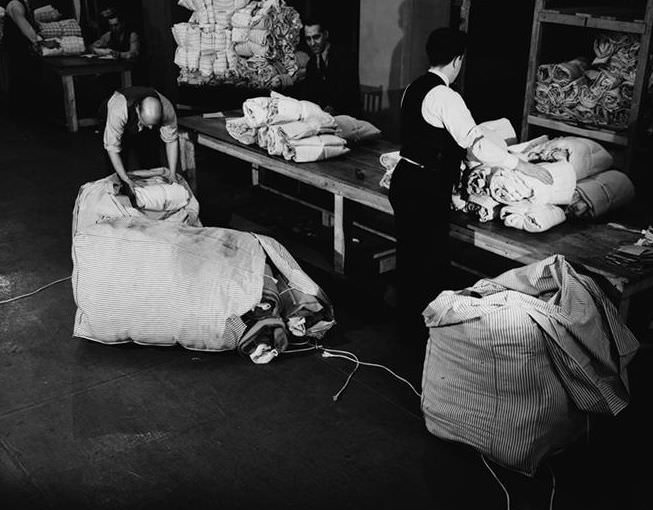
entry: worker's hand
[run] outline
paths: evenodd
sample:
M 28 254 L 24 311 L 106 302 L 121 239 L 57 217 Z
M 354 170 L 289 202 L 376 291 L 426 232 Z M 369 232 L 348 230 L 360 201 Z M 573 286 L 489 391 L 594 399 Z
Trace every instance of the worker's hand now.
M 61 47 L 59 42 L 53 39 L 46 39 L 48 40 L 43 40 L 38 43 L 39 44 L 43 47 L 50 49 L 56 49 Z
M 543 183 L 549 185 L 553 184 L 553 179 L 549 171 L 542 166 L 531 163 L 521 160 L 519 160 L 516 170 L 527 176 L 537 179 Z

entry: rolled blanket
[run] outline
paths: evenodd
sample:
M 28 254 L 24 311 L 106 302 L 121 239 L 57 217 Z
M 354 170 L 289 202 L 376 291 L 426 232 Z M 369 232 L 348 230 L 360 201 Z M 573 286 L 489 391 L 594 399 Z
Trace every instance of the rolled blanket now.
M 339 115 L 334 117 L 334 119 L 337 125 L 337 135 L 347 140 L 349 144 L 359 143 L 363 141 L 379 137 L 381 135 L 381 131 L 371 123 L 346 115 Z
M 253 128 L 261 127 L 267 123 L 268 115 L 268 109 L 271 101 L 271 97 L 257 97 L 255 98 L 247 99 L 243 104 L 243 108 L 244 116 L 249 126 Z
M 187 205 L 190 197 L 188 192 L 185 187 L 176 183 L 171 184 L 157 184 L 141 187 L 136 187 L 134 191 L 138 207 L 143 209 L 155 211 L 172 211 L 180 209 Z
M 288 142 L 280 128 L 282 125 L 274 125 L 269 127 L 267 137 L 267 151 L 269 155 L 282 155 L 287 148 Z
M 554 83 L 564 86 L 581 77 L 584 73 L 588 66 L 587 62 L 583 57 L 579 57 L 566 62 L 555 64 L 552 69 L 551 78 Z
M 527 154 L 529 161 L 534 162 L 569 161 L 575 172 L 576 179 L 580 180 L 608 169 L 613 165 L 613 156 L 597 142 L 588 138 L 574 137 L 558 137 L 531 148 Z
M 567 211 L 571 216 L 590 219 L 598 218 L 608 212 L 628 204 L 635 196 L 634 186 L 626 174 L 617 170 L 609 170 L 578 182 L 573 200 Z
M 536 85 L 534 97 L 536 104 L 541 104 L 545 108 L 545 106 L 548 102 L 548 92 L 550 87 L 549 83 L 542 82 L 538 82 Z
M 232 43 L 246 42 L 248 39 L 249 27 L 240 27 L 234 26 L 232 29 Z
M 602 102 L 599 102 L 595 107 L 594 111 L 595 113 L 595 118 L 596 124 L 602 126 L 606 126 L 610 127 L 612 123 L 612 117 L 609 110 L 604 106 Z
M 537 71 L 537 77 L 536 79 L 538 83 L 546 84 L 551 82 L 552 78 L 553 69 L 554 65 L 552 64 L 543 64 L 538 66 Z
M 317 161 L 334 157 L 347 153 L 350 150 L 345 146 L 346 141 L 338 136 L 332 135 L 318 135 L 312 137 L 291 141 L 286 147 L 283 154 L 285 159 L 297 162 L 306 162 Z
M 486 194 L 480 195 L 470 195 L 467 200 L 465 211 L 468 213 L 473 214 L 478 218 L 480 222 L 486 222 L 491 221 L 499 216 L 501 205 L 496 201 Z
M 593 124 L 595 117 L 594 109 L 590 109 L 580 105 L 573 110 L 574 115 L 574 119 L 578 122 L 584 124 Z
M 494 169 L 483 165 L 479 165 L 472 169 L 466 177 L 465 189 L 469 195 L 489 195 L 489 183 Z
M 257 137 L 256 129 L 249 126 L 245 117 L 241 117 L 237 118 L 230 118 L 226 120 L 226 129 L 231 136 L 243 144 L 250 145 L 256 143 Z
M 610 72 L 604 69 L 599 74 L 595 81 L 592 83 L 591 88 L 600 90 L 604 91 L 613 89 L 618 86 L 619 86 L 623 79 L 620 75 L 616 73 Z
M 630 81 L 625 81 L 620 84 L 619 89 L 623 101 L 628 107 L 632 103 L 634 88 L 634 83 Z
M 334 122 L 333 117 L 322 110 L 317 104 L 304 100 L 298 100 L 283 95 L 273 91 L 270 96 L 271 100 L 269 107 L 267 122 L 271 124 L 309 119 L 310 118 L 320 119 L 320 122 Z
M 585 84 L 580 86 L 579 93 L 579 97 L 578 97 L 580 105 L 581 106 L 587 109 L 592 110 L 595 108 L 603 92 L 603 89 L 597 89 Z
M 613 112 L 617 110 L 623 103 L 623 99 L 621 95 L 620 88 L 616 88 L 611 90 L 607 90 L 602 96 L 600 101 L 603 105 L 609 112 Z
M 632 45 L 637 40 L 630 34 L 610 31 L 608 32 L 603 32 L 594 40 L 594 50 L 596 57 L 593 61 L 593 65 L 604 64 L 621 48 Z
M 509 227 L 527 231 L 531 233 L 537 233 L 545 231 L 565 221 L 566 217 L 564 210 L 557 206 L 548 204 L 538 205 L 529 203 L 506 206 L 501 209 L 500 218 L 504 221 L 504 225 Z
M 562 89 L 562 97 L 561 102 L 563 106 L 567 107 L 572 109 L 576 107 L 580 101 L 580 94 L 582 87 L 587 86 L 587 80 L 584 75 L 570 83 Z
M 543 183 L 537 179 L 528 176 L 514 170 L 498 169 L 492 174 L 489 185 L 490 196 L 500 203 L 507 204 L 512 204 L 526 200 L 540 204 L 557 204 L 564 205 L 569 204 L 572 198 L 576 183 L 576 174 L 571 164 L 566 161 L 557 161 L 553 163 L 539 163 L 549 172 L 553 179 L 553 183 L 549 185 Z

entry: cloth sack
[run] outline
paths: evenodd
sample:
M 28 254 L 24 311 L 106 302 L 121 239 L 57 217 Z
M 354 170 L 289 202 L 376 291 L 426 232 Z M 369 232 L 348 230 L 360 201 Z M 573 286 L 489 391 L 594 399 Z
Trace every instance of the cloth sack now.
M 629 398 L 627 366 L 638 348 L 638 342 L 620 319 L 617 311 L 591 278 L 577 273 L 562 256 L 553 256 L 536 263 L 507 272 L 492 280 L 481 280 L 468 290 L 443 292 L 425 309 L 424 316 L 430 332 L 423 375 L 422 408 L 427 428 L 435 436 L 469 445 L 499 464 L 532 476 L 545 458 L 568 445 L 585 430 L 585 412 L 617 414 L 627 406 Z

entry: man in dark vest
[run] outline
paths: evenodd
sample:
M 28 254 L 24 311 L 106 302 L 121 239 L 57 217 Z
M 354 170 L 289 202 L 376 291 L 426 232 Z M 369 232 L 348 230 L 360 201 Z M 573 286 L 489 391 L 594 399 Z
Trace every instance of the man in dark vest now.
M 115 10 L 109 9 L 106 18 L 109 30 L 103 33 L 91 46 L 94 52 L 100 55 L 113 55 L 111 56 L 127 59 L 135 59 L 140 54 L 140 42 L 138 34 L 125 20 L 121 14 Z
M 389 194 L 394 213 L 397 241 L 397 284 L 399 311 L 399 327 L 402 340 L 423 348 L 427 335 L 422 313 L 429 303 L 443 290 L 450 288 L 450 256 L 448 251 L 450 202 L 453 184 L 459 176 L 464 150 L 469 149 L 481 163 L 516 170 L 550 184 L 553 180 L 546 169 L 523 161 L 491 142 L 475 123 L 461 96 L 449 87 L 459 74 L 465 52 L 467 38 L 465 33 L 454 29 L 442 28 L 433 31 L 428 38 L 426 49 L 430 65 L 428 72 L 415 80 L 405 89 L 401 104 L 400 127 L 401 159 L 393 172 Z
M 132 193 L 134 184 L 127 175 L 127 171 L 152 168 L 162 166 L 162 155 L 160 139 L 165 145 L 167 165 L 174 178 L 176 172 L 179 152 L 176 114 L 173 106 L 169 100 L 152 88 L 140 87 L 128 87 L 115 92 L 105 105 L 100 115 L 106 119 L 103 141 L 113 168 Z

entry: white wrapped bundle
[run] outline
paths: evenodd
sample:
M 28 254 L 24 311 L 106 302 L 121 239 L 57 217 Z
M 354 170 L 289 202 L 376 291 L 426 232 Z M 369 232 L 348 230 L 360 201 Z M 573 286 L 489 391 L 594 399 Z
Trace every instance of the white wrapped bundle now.
M 268 109 L 271 99 L 270 97 L 258 97 L 254 98 L 248 99 L 243 103 L 243 109 L 244 115 L 249 126 L 253 128 L 258 128 L 263 126 L 267 123 L 268 115 Z
M 190 25 L 189 23 L 178 23 L 173 25 L 172 29 L 173 36 L 178 46 L 187 46 L 187 38 Z
M 228 70 L 228 66 L 227 59 L 225 51 L 216 52 L 215 59 L 213 63 L 213 73 L 217 76 L 221 76 L 225 74 Z
M 181 46 L 176 49 L 175 53 L 174 62 L 176 65 L 182 69 L 188 69 L 188 65 L 187 50 Z
M 85 52 L 85 46 L 84 41 L 82 37 L 74 36 L 65 36 L 60 39 L 60 44 L 64 55 L 77 55 L 81 54 Z
M 285 159 L 297 162 L 312 162 L 332 158 L 350 152 L 346 145 L 346 141 L 338 136 L 328 135 L 319 135 L 289 142 L 289 144 L 285 146 L 283 155 Z
M 139 208 L 155 211 L 175 211 L 187 206 L 190 198 L 190 194 L 185 187 L 177 183 L 170 184 L 156 184 L 140 187 L 136 187 L 134 192 L 136 197 L 136 201 Z
M 214 47 L 215 52 L 226 51 L 227 47 L 227 39 L 226 30 L 222 29 L 217 29 L 214 33 L 214 40 L 213 38 Z
M 233 26 L 231 33 L 232 43 L 246 42 L 248 39 L 249 31 L 249 27 L 241 27 Z
M 234 11 L 215 11 L 214 13 L 215 23 L 217 27 L 223 28 L 227 28 L 231 27 L 231 22 Z
M 268 31 L 264 29 L 250 29 L 248 35 L 248 40 L 263 46 L 267 45 L 268 39 Z
M 257 137 L 257 133 L 256 128 L 250 128 L 245 117 L 240 117 L 238 118 L 228 118 L 226 121 L 226 129 L 231 136 L 243 144 L 250 145 L 256 143 Z
M 200 53 L 198 50 L 187 50 L 187 65 L 189 71 L 196 71 L 199 69 Z
M 500 218 L 504 221 L 504 225 L 513 228 L 524 230 L 530 233 L 534 233 L 543 232 L 553 227 L 562 223 L 567 219 L 564 210 L 557 206 L 549 204 L 536 204 L 526 203 L 524 204 L 517 204 L 510 206 L 506 206 L 501 209 Z
M 567 205 L 571 202 L 576 185 L 576 174 L 571 164 L 566 161 L 559 161 L 552 163 L 542 163 L 538 164 L 549 172 L 553 180 L 553 184 L 547 185 L 534 178 L 513 170 L 499 169 L 492 174 L 489 185 L 490 195 L 499 202 L 505 204 L 512 204 L 526 200 L 540 204 Z
M 213 53 L 208 55 L 201 54 L 199 60 L 199 70 L 202 76 L 208 77 L 213 74 L 213 65 L 215 54 Z

